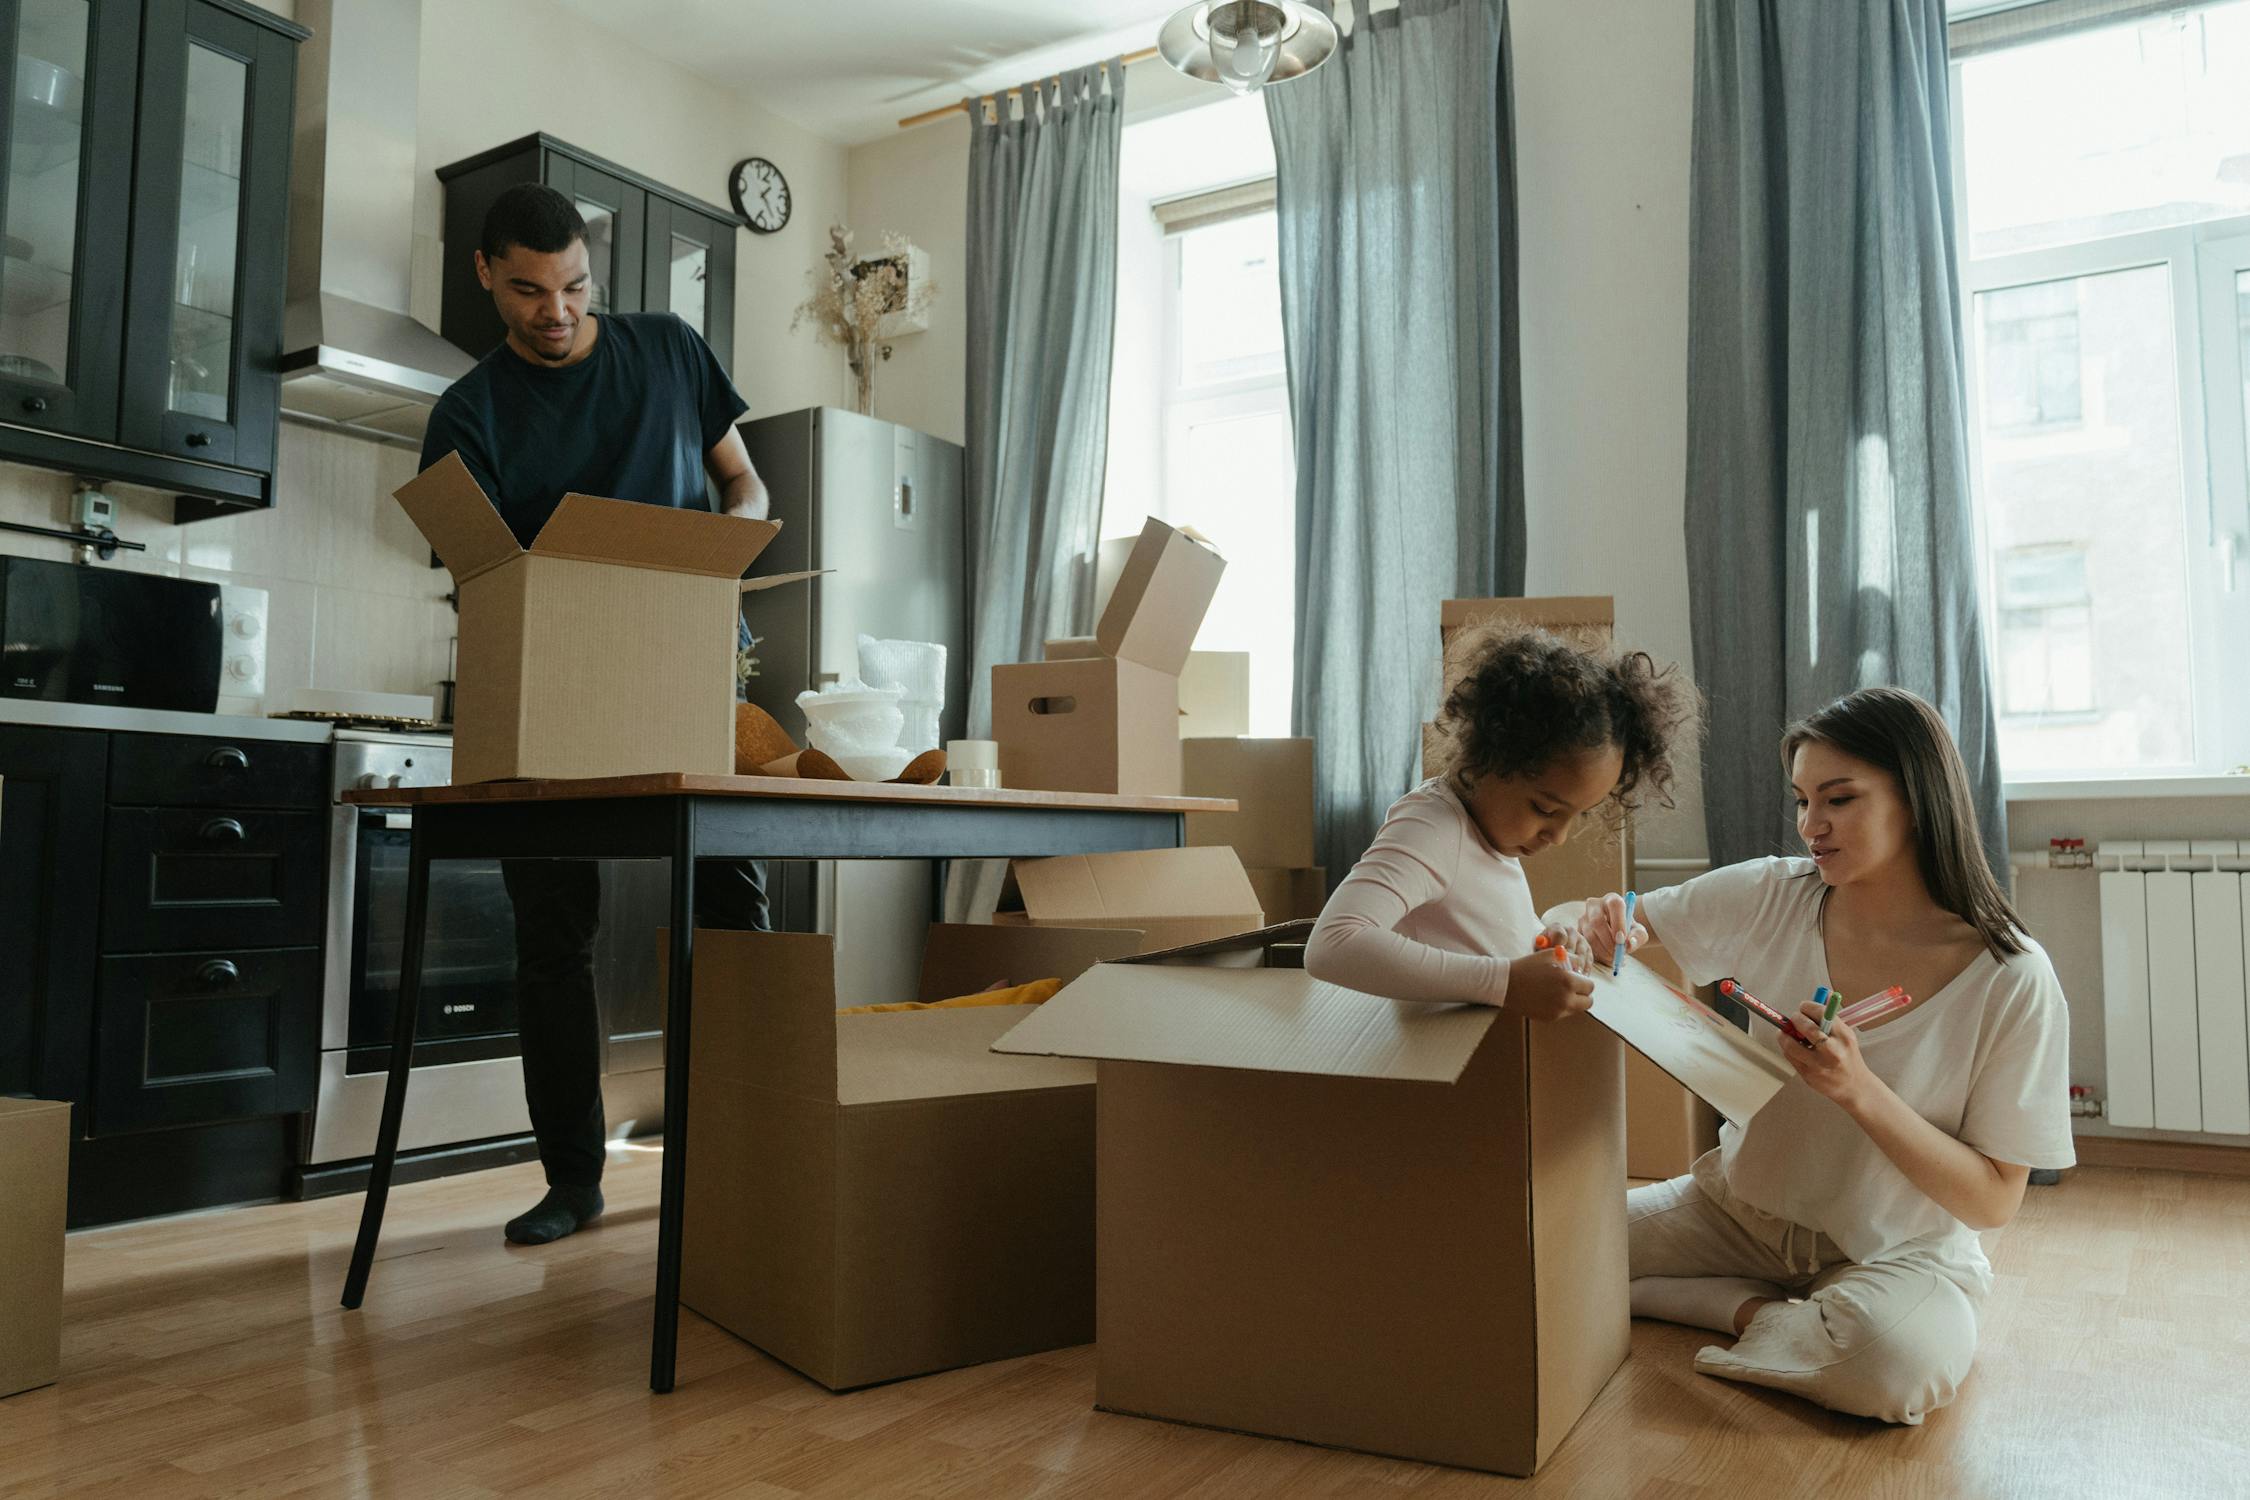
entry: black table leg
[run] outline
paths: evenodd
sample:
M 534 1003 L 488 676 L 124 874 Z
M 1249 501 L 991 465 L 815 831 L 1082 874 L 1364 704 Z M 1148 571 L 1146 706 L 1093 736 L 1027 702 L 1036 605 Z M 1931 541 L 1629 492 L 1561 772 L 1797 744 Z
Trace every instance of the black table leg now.
M 663 1136 L 657 1273 L 649 1387 L 656 1393 L 669 1393 L 675 1383 L 688 1106 L 696 861 L 699 853 L 694 802 L 684 797 L 679 801 L 673 854 Z
M 372 1160 L 359 1229 L 342 1297 L 343 1307 L 356 1310 L 362 1303 L 380 1231 L 396 1157 L 411 1064 L 423 963 L 428 889 L 428 861 L 423 831 L 427 811 L 417 817 L 411 839 L 404 931 L 390 1066 L 375 1152 Z

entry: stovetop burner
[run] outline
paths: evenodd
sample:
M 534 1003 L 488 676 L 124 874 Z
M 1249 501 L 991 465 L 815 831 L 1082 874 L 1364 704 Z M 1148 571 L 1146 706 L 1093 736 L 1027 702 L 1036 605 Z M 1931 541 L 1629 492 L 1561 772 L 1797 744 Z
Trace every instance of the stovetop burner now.
M 310 722 L 324 722 L 341 729 L 404 733 L 442 733 L 451 727 L 428 719 L 319 710 L 289 710 L 269 714 L 271 718 Z

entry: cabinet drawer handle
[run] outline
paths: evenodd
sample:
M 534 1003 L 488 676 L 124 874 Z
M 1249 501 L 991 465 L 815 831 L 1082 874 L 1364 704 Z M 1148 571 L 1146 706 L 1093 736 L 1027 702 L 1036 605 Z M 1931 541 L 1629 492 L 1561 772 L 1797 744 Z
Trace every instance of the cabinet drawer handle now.
M 232 985 L 239 982 L 241 976 L 238 967 L 231 960 L 215 959 L 203 963 L 197 971 L 198 977 L 206 987 L 213 988 Z
M 200 833 L 204 840 L 214 842 L 227 841 L 240 842 L 246 838 L 245 828 L 238 820 L 223 817 L 211 819 L 202 826 Z
M 40 414 L 47 411 L 49 404 L 46 398 L 38 396 L 32 396 L 24 399 L 21 404 L 24 411 L 34 414 Z
M 211 440 L 207 433 L 199 431 L 187 433 L 184 441 L 187 446 L 193 448 L 200 448 L 208 446 Z
M 229 745 L 215 749 L 206 757 L 205 764 L 212 768 L 227 771 L 246 771 L 249 767 L 249 759 L 242 749 Z

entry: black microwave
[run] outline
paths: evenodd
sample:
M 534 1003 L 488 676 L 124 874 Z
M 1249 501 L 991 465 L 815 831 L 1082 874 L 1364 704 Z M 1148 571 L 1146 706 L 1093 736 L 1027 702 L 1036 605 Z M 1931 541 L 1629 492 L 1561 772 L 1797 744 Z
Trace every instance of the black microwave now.
M 223 620 L 220 585 L 138 572 L 12 557 L 0 557 L 0 696 L 207 713 L 216 709 L 223 651 Z

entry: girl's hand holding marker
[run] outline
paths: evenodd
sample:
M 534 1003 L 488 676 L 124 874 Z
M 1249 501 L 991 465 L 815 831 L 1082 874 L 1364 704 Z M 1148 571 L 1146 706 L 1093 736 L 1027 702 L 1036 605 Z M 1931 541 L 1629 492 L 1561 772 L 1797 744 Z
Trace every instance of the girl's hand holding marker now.
M 1650 940 L 1648 929 L 1633 919 L 1638 893 L 1611 893 L 1583 905 L 1578 922 L 1578 932 L 1600 962 L 1616 967 L 1618 953 L 1636 951 Z
M 1593 982 L 1572 958 L 1571 935 L 1559 929 L 1550 929 L 1535 940 L 1533 953 L 1512 961 L 1505 1007 L 1533 1020 L 1550 1021 L 1590 1008 Z

